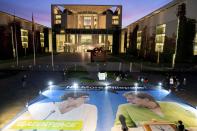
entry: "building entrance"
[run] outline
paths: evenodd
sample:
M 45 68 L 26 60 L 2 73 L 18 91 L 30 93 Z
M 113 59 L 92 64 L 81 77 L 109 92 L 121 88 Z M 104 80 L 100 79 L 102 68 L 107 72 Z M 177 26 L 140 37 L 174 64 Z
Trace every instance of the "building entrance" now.
M 77 52 L 87 52 L 87 50 L 91 50 L 97 47 L 99 48 L 101 47 L 106 50 L 112 51 L 112 44 L 113 36 L 109 34 L 57 34 L 56 37 L 56 46 L 57 52 L 68 52 L 72 53 Z

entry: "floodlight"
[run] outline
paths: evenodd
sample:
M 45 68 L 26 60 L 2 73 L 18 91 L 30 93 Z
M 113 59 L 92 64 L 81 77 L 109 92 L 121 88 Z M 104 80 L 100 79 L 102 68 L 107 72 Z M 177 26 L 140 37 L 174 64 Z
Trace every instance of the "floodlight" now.
M 134 83 L 134 86 L 137 87 L 138 87 L 138 83 Z
M 48 83 L 49 86 L 52 86 L 53 84 L 52 80 L 51 82 L 50 80 Z
M 77 89 L 78 87 L 78 83 L 73 83 L 73 88 Z
M 160 86 L 162 86 L 162 83 L 160 82 L 157 84 Z

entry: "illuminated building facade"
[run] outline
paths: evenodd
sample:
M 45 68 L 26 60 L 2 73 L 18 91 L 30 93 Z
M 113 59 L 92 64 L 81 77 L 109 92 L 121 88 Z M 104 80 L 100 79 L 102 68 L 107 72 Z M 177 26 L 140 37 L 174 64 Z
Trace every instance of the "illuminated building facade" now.
M 20 57 L 29 55 L 33 54 L 33 40 L 32 21 L 27 20 L 4 12 L 0 11 L 0 42 L 1 40 L 0 47 L 0 59 L 11 59 L 16 57 L 17 54 Z M 48 31 L 49 31 L 48 27 L 35 23 L 34 24 L 34 34 L 35 52 L 36 54 L 40 54 L 45 53 L 49 51 L 49 46 Z
M 122 29 L 121 36 L 122 36 L 121 41 L 121 53 L 129 52 L 135 56 L 160 63 L 161 62 L 168 62 L 170 63 L 176 60 L 182 62 L 189 60 L 192 61 L 196 59 L 197 55 L 197 34 L 195 33 L 197 28 L 196 24 L 197 16 L 196 11 L 197 13 L 197 0 L 173 0 L 173 1 L 157 10 L 147 15 L 133 23 Z
M 119 49 L 121 37 L 122 14 L 122 5 L 69 5 L 59 4 L 57 5 L 51 5 L 51 15 L 53 46 L 53 50 L 60 52 L 86 52 L 96 47 L 102 47 L 106 50 L 108 50 L 114 54 L 119 53 Z

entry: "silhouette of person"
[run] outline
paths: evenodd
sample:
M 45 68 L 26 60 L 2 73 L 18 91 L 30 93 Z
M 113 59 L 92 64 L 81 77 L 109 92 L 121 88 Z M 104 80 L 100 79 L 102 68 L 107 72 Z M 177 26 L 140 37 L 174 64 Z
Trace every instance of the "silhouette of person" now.
M 22 82 L 22 87 L 23 89 L 26 85 L 26 83 L 27 75 L 24 75 L 21 80 Z
M 178 122 L 178 127 L 177 125 L 178 131 L 185 131 L 185 128 L 182 121 L 180 119 Z

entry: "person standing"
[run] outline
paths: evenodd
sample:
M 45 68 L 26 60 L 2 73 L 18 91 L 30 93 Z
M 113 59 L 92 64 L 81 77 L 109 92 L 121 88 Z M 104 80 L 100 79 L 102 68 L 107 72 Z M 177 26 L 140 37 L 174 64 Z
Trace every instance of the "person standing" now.
M 147 76 L 144 80 L 144 87 L 146 88 L 148 83 L 148 79 Z
M 183 81 L 183 86 L 186 86 L 186 78 L 184 76 Z
M 170 77 L 169 82 L 170 88 L 169 88 L 171 91 L 174 85 L 174 81 L 173 77 Z
M 180 83 L 178 77 L 176 80 L 175 92 L 176 91 L 180 90 Z
M 22 87 L 23 89 L 26 85 L 26 83 L 27 75 L 23 75 L 22 80 L 21 78 L 22 83 Z
M 178 131 L 185 131 L 185 128 L 182 121 L 180 120 L 179 119 L 177 127 Z

